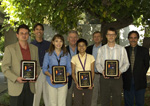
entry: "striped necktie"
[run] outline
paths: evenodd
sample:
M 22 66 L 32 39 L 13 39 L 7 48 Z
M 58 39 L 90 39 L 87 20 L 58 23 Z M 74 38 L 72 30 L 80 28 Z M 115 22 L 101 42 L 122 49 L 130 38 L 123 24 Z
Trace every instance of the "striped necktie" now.
M 135 58 L 134 48 L 132 48 L 131 57 L 130 55 L 131 65 L 131 70 L 133 73 L 133 70 Z

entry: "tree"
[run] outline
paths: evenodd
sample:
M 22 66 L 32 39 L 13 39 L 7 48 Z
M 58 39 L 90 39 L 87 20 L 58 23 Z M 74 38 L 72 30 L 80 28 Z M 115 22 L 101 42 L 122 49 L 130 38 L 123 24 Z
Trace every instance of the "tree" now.
M 150 19 L 149 21 L 150 13 L 150 1 L 148 0 L 2 0 L 1 6 L 4 7 L 4 10 L 9 18 L 5 20 L 5 25 L 8 24 L 15 27 L 22 23 L 29 24 L 27 25 L 33 26 L 34 23 L 37 22 L 50 24 L 53 28 L 61 33 L 66 33 L 69 29 L 76 28 L 80 20 L 84 20 L 85 23 L 92 23 L 94 22 L 99 23 L 102 25 L 101 30 L 103 35 L 105 35 L 106 29 L 109 27 L 114 27 L 117 29 L 123 28 L 133 23 L 137 25 L 141 24 L 145 25 L 146 24 L 150 25 Z

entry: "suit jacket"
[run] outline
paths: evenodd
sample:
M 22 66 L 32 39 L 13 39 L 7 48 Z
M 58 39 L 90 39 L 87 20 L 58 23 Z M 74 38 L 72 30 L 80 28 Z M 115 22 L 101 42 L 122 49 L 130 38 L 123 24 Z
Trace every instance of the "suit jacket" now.
M 23 61 L 23 59 L 20 47 L 18 42 L 13 44 L 12 44 L 6 47 L 5 49 L 2 65 L 2 70 L 3 74 L 7 77 L 8 85 L 8 91 L 9 95 L 14 96 L 19 96 L 21 94 L 23 87 L 24 84 L 22 83 L 17 82 L 16 80 L 19 76 L 20 77 L 21 61 L 22 59 Z M 38 56 L 38 48 L 35 46 L 31 44 L 29 44 L 30 53 L 31 57 L 31 60 L 36 60 L 37 62 L 37 72 L 39 75 L 40 69 L 40 68 Z M 35 83 L 31 82 L 33 83 L 30 82 L 30 89 L 32 93 L 35 93 Z
M 88 46 L 86 50 L 87 53 L 92 55 L 93 49 L 94 44 L 89 46 Z M 104 45 L 103 43 L 102 46 Z
M 68 76 L 68 90 L 71 86 L 72 82 L 72 75 Z M 66 48 L 70 55 L 71 57 L 70 50 L 69 46 L 70 45 L 66 46 Z M 77 55 L 79 51 L 77 49 Z
M 124 89 L 129 91 L 130 89 L 132 77 L 133 77 L 135 86 L 135 89 L 138 90 L 143 89 L 147 87 L 147 83 L 146 74 L 148 70 L 149 66 L 149 53 L 147 49 L 143 47 L 139 46 L 137 46 L 137 49 L 135 59 L 133 70 L 133 74 L 132 75 L 131 69 L 131 65 L 129 66 L 128 70 L 124 73 L 123 73 L 122 77 L 123 75 L 123 87 Z M 126 47 L 125 46 L 127 53 L 128 57 L 130 64 L 131 64 L 130 57 L 131 53 L 130 55 L 130 46 Z

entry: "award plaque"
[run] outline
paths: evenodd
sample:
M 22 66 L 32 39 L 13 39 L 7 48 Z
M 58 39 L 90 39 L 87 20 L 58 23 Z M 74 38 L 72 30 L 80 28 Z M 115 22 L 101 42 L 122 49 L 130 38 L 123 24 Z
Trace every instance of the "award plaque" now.
M 34 60 L 22 60 L 21 63 L 21 77 L 28 81 L 35 81 L 36 79 L 36 74 L 37 62 Z
M 104 72 L 106 77 L 115 77 L 119 76 L 119 61 L 117 60 L 105 60 L 105 71 Z
M 66 66 L 52 66 L 52 75 L 53 83 L 56 84 L 67 83 L 67 79 L 66 70 Z
M 92 80 L 91 71 L 78 71 L 78 81 L 79 87 L 83 88 L 87 88 L 92 86 Z

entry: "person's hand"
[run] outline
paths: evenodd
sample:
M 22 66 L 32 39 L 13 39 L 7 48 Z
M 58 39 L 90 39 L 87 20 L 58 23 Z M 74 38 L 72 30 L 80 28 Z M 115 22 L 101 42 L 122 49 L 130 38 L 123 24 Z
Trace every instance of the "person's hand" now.
M 119 79 L 121 75 L 121 71 L 119 71 L 119 76 L 118 77 L 114 77 L 114 79 Z
M 80 85 L 76 84 L 76 88 L 79 90 L 82 90 L 82 88 L 78 86 Z
M 87 89 L 93 89 L 94 88 L 94 84 L 92 84 L 92 86 Z
M 51 84 L 55 85 L 53 82 L 52 76 L 50 76 L 50 78 Z
M 27 80 L 21 77 L 18 77 L 16 80 L 17 82 L 21 83 L 25 83 L 28 82 L 24 80 Z
M 104 73 L 104 72 L 103 70 L 102 74 L 105 79 L 109 79 L 111 77 L 106 77 Z
M 36 75 L 36 80 L 34 81 L 32 80 L 28 82 L 32 82 L 35 83 L 38 77 L 38 75 Z

